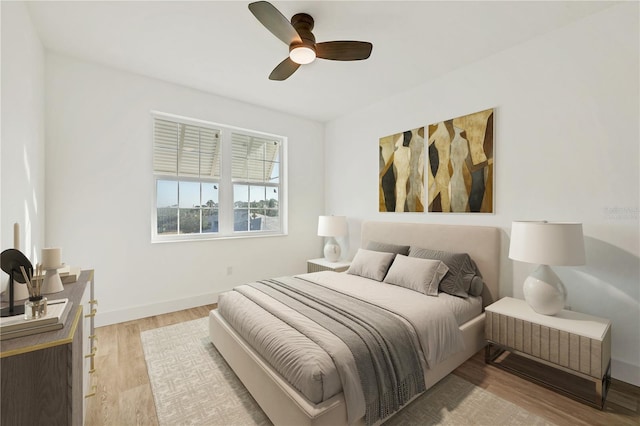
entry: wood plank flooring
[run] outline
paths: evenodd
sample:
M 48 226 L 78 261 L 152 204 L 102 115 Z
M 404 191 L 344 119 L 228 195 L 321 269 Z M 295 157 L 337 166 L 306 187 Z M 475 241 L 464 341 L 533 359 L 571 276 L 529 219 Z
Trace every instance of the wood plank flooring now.
M 89 426 L 100 426 L 104 425 L 123 426 L 135 425 L 153 426 L 158 424 L 156 413 L 140 337 L 141 332 L 152 329 L 192 320 L 208 316 L 209 312 L 216 305 L 210 305 L 103 327 L 96 328 L 98 350 L 95 358 L 96 366 L 94 382 L 97 386 L 96 396 L 88 399 L 85 424 Z
M 96 329 L 98 351 L 96 357 L 96 371 L 94 380 L 98 387 L 96 396 L 87 400 L 86 425 L 93 426 L 111 425 L 118 426 L 140 425 L 151 426 L 158 424 L 140 337 L 142 331 L 206 317 L 214 304 L 163 315 L 102 327 Z M 640 388 L 613 379 L 604 410 L 595 409 L 485 363 L 484 352 L 480 352 L 457 369 L 453 373 L 490 392 L 558 425 L 640 425 Z
M 613 378 L 603 411 L 569 398 L 496 367 L 485 364 L 484 359 L 484 349 L 454 371 L 455 374 L 476 385 L 494 394 L 550 421 L 558 425 L 640 425 L 640 388 L 614 379 Z

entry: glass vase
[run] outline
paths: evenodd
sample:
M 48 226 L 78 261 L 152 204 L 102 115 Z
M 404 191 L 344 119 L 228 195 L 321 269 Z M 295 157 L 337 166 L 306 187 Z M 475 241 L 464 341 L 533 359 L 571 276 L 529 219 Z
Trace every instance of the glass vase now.
M 25 320 L 30 320 L 37 319 L 43 317 L 47 314 L 47 298 L 42 296 L 37 296 L 31 297 L 25 302 L 25 307 L 24 316 Z

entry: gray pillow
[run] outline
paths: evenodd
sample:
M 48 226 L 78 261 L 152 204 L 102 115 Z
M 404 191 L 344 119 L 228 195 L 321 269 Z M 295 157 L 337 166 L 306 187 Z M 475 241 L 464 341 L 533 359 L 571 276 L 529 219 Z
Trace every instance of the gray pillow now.
M 471 259 L 472 264 L 477 274 L 472 278 L 469 290 L 469 295 L 474 296 L 481 296 L 484 288 L 484 284 L 482 276 L 474 260 Z
M 347 273 L 379 281 L 383 280 L 390 265 L 393 261 L 395 254 L 393 253 L 380 252 L 362 249 L 358 249 L 358 250 L 347 272 Z
M 395 259 L 384 279 L 385 283 L 393 284 L 431 296 L 438 296 L 438 287 L 440 282 L 448 271 L 448 267 L 441 261 L 414 257 L 409 257 L 398 254 Z
M 481 294 L 483 285 L 478 284 L 483 279 L 475 264 L 467 253 L 455 253 L 423 248 L 411 247 L 409 256 L 429 259 L 442 260 L 450 270 L 441 281 L 439 287 L 440 290 L 449 294 L 464 298 L 479 291 Z M 474 290 L 470 290 L 472 286 Z
M 393 244 L 370 241 L 367 245 L 366 249 L 372 251 L 385 252 L 397 254 L 408 255 L 409 253 L 410 246 L 397 245 Z

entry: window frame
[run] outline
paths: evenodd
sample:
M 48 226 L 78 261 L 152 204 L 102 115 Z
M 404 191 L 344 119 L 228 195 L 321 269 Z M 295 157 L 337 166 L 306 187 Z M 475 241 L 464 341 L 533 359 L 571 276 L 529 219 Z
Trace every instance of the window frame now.
M 287 137 L 269 133 L 241 128 L 233 126 L 156 111 L 151 111 L 151 171 L 152 181 L 151 232 L 151 243 L 157 243 L 246 238 L 257 238 L 288 235 L 288 202 L 287 191 L 288 187 L 287 170 Z M 220 178 L 214 177 L 210 178 L 157 173 L 154 169 L 153 156 L 155 139 L 153 130 L 156 119 L 218 130 L 220 134 Z M 217 232 L 208 233 L 192 233 L 164 235 L 158 233 L 157 222 L 158 180 L 171 181 L 183 182 L 218 183 L 218 209 L 219 227 Z M 232 132 L 252 137 L 274 139 L 279 142 L 279 183 L 242 181 L 232 179 Z M 234 231 L 234 184 L 274 187 L 278 188 L 279 230 L 241 231 Z

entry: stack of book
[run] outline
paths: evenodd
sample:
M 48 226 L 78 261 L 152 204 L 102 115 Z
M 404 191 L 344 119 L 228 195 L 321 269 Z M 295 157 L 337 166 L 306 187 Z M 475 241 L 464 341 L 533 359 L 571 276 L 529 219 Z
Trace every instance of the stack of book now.
M 74 267 L 66 265 L 58 269 L 58 273 L 60 277 L 63 284 L 68 284 L 76 282 L 81 271 L 81 267 Z
M 3 340 L 56 330 L 63 328 L 67 317 L 73 303 L 66 299 L 58 299 L 47 301 L 47 314 L 39 318 L 26 320 L 23 315 L 18 315 L 10 317 L 4 317 L 0 318 L 0 341 Z

